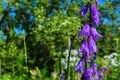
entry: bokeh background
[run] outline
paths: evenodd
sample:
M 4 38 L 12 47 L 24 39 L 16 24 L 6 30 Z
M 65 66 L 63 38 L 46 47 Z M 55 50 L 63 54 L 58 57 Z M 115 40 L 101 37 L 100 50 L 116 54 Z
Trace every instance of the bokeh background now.
M 0 0 L 0 80 L 60 80 L 60 74 L 66 72 L 67 66 L 68 53 L 69 53 L 71 42 L 72 44 L 70 56 L 70 66 L 69 79 L 72 80 L 79 80 L 79 76 L 82 74 L 74 71 L 75 66 L 78 61 L 81 57 L 77 55 L 77 50 L 78 50 L 81 44 L 82 38 L 78 39 L 77 35 L 79 30 L 81 29 L 84 23 L 87 19 L 88 14 L 87 16 L 83 18 L 80 13 L 81 8 L 85 5 L 92 0 Z M 97 6 L 97 7 L 101 14 L 100 20 L 101 20 L 100 26 L 96 25 L 97 31 L 105 37 L 97 41 L 98 50 L 97 59 L 96 61 L 98 65 L 98 69 L 99 67 L 103 67 L 105 68 L 104 77 L 105 80 L 120 80 L 120 0 L 98 0 L 99 2 L 99 6 Z M 94 0 L 91 1 L 95 4 Z M 73 39 L 74 37 L 74 41 L 73 43 Z

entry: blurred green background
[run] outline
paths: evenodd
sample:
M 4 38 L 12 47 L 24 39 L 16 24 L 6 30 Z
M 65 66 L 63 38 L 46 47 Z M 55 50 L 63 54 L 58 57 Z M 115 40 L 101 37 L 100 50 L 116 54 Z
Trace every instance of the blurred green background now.
M 87 4 L 87 2 L 89 2 L 92 0 L 0 0 L 0 80 L 60 80 L 60 75 L 61 73 L 66 71 L 67 60 L 68 58 L 68 53 L 70 48 L 70 44 L 73 43 L 72 47 L 72 51 L 70 55 L 70 66 L 69 79 L 72 80 L 79 80 L 79 77 L 80 73 L 74 71 L 75 66 L 78 61 L 81 57 L 77 55 L 77 51 L 80 47 L 82 38 L 78 39 L 77 35 L 79 30 L 81 29 L 84 23 L 88 18 L 89 14 L 87 14 L 84 18 L 79 14 L 75 14 L 79 12 L 80 12 L 81 8 Z M 106 80 L 120 80 L 120 1 L 118 0 L 99 0 L 99 6 L 97 6 L 97 7 L 101 14 L 101 22 L 99 26 L 96 25 L 98 32 L 102 34 L 105 37 L 97 41 L 98 50 L 97 59 L 96 61 L 98 65 L 98 69 L 100 67 L 105 67 L 104 78 Z M 74 38 L 74 42 L 72 42 L 73 37 Z M 93 1 L 92 3 L 95 3 L 94 0 Z

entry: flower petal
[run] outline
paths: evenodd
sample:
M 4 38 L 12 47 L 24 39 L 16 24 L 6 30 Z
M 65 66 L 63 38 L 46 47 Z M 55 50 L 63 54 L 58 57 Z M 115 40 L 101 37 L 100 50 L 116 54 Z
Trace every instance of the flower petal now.
M 84 36 L 85 39 L 87 39 L 87 38 L 90 34 L 90 28 L 89 24 L 86 23 L 83 27 L 82 30 L 79 31 L 78 38 L 81 38 L 79 37 Z

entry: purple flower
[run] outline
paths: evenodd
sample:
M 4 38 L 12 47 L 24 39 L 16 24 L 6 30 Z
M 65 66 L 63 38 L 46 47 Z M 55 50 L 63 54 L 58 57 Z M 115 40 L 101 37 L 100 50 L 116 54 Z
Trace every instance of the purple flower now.
M 83 74 L 85 67 L 84 66 L 85 64 L 84 59 L 81 59 L 77 64 L 75 70 L 76 71 L 81 71 Z
M 86 59 L 86 62 L 90 62 L 90 55 L 89 51 L 88 42 L 87 41 L 83 41 L 83 42 L 80 49 L 78 50 L 78 54 L 82 53 L 82 57 L 83 55 Z
M 104 77 L 101 72 L 97 72 L 100 74 L 98 74 L 99 78 L 99 80 L 103 80 L 104 78 Z
M 97 32 L 96 28 L 93 26 L 92 26 L 90 30 L 90 34 L 93 38 L 95 41 L 99 38 L 102 38 L 103 36 Z
M 96 63 L 92 63 L 91 66 L 93 70 L 93 74 L 96 75 L 98 74 L 97 69 L 97 64 Z
M 85 16 L 88 10 L 88 6 L 84 6 L 81 11 L 82 16 Z
M 95 1 L 97 6 L 99 5 L 98 0 Z
M 65 71 L 64 73 L 63 69 L 60 75 L 61 80 L 65 80 Z
M 99 12 L 93 4 L 91 5 L 92 15 L 92 21 L 96 23 L 96 24 L 100 24 L 100 18 L 99 20 L 100 13 Z
M 105 77 L 101 74 L 104 72 L 104 68 L 101 68 L 98 72 L 99 80 L 103 80 L 104 78 Z
M 100 76 L 99 79 L 100 80 L 104 80 L 104 76 Z
M 101 73 L 105 71 L 103 66 L 102 68 L 100 68 L 99 72 L 101 72 Z
M 96 54 L 97 50 L 97 47 L 95 42 L 92 37 L 92 35 L 89 40 L 89 48 L 90 54 L 93 54 L 95 52 Z
M 91 64 L 92 69 L 93 68 L 96 68 L 97 66 L 97 64 L 95 62 Z
M 97 64 L 95 62 L 91 64 L 92 70 L 93 68 L 93 73 L 92 73 L 94 76 L 92 80 L 98 80 L 99 77 L 98 77 Z
M 90 34 L 90 28 L 89 24 L 86 23 L 83 27 L 81 31 L 79 31 L 78 38 L 81 38 L 79 37 L 84 36 L 85 39 L 87 39 L 87 38 Z
M 80 49 L 78 50 L 78 54 L 82 53 L 83 56 L 86 56 L 84 55 L 89 54 L 89 50 L 88 43 L 87 41 L 83 41 L 83 42 Z
M 63 74 L 61 77 L 61 80 L 65 80 L 65 76 Z
M 93 60 L 92 62 L 90 58 L 93 57 L 93 59 L 96 59 L 96 55 L 97 51 L 96 40 L 97 42 L 98 38 L 102 38 L 103 36 L 97 32 L 96 28 L 94 27 L 94 23 L 98 24 L 96 25 L 100 24 L 100 20 L 99 18 L 101 14 L 99 12 L 96 7 L 92 4 L 91 7 L 91 13 L 92 23 L 91 27 L 90 25 L 86 23 L 83 27 L 82 30 L 80 30 L 78 34 L 78 38 L 80 38 L 82 36 L 84 37 L 84 41 L 83 41 L 81 46 L 78 51 L 78 54 L 82 54 L 82 58 L 77 64 L 75 68 L 75 71 L 81 71 L 83 75 L 82 76 L 81 78 L 85 80 L 103 80 L 104 77 L 102 73 L 104 72 L 104 69 L 103 68 L 98 71 L 97 70 L 97 65 Z M 88 10 L 88 6 L 84 6 L 81 11 L 82 16 L 85 16 Z M 97 6 L 98 4 L 98 0 L 95 0 L 96 4 Z M 87 66 L 87 64 L 90 64 L 90 66 Z
M 92 76 L 93 70 L 92 68 L 89 68 L 85 70 L 84 74 L 85 80 L 92 80 Z

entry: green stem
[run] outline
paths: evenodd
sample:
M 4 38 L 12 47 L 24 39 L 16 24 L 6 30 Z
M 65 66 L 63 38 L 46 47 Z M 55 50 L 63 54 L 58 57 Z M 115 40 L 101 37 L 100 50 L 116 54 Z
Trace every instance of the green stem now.
M 69 70 L 70 57 L 70 55 L 73 43 L 76 35 L 75 34 L 71 40 L 71 42 L 68 55 L 67 68 L 65 80 L 68 80 Z
M 2 71 L 1 73 L 2 67 L 2 59 L 0 59 L 0 79 L 2 76 Z
M 27 61 L 28 63 L 27 58 L 27 50 L 26 46 L 25 35 L 24 37 L 24 48 L 25 54 L 25 58 L 26 68 L 27 66 Z M 27 69 L 27 80 L 28 78 L 28 67 Z
M 61 53 L 59 56 L 59 74 L 61 74 Z

